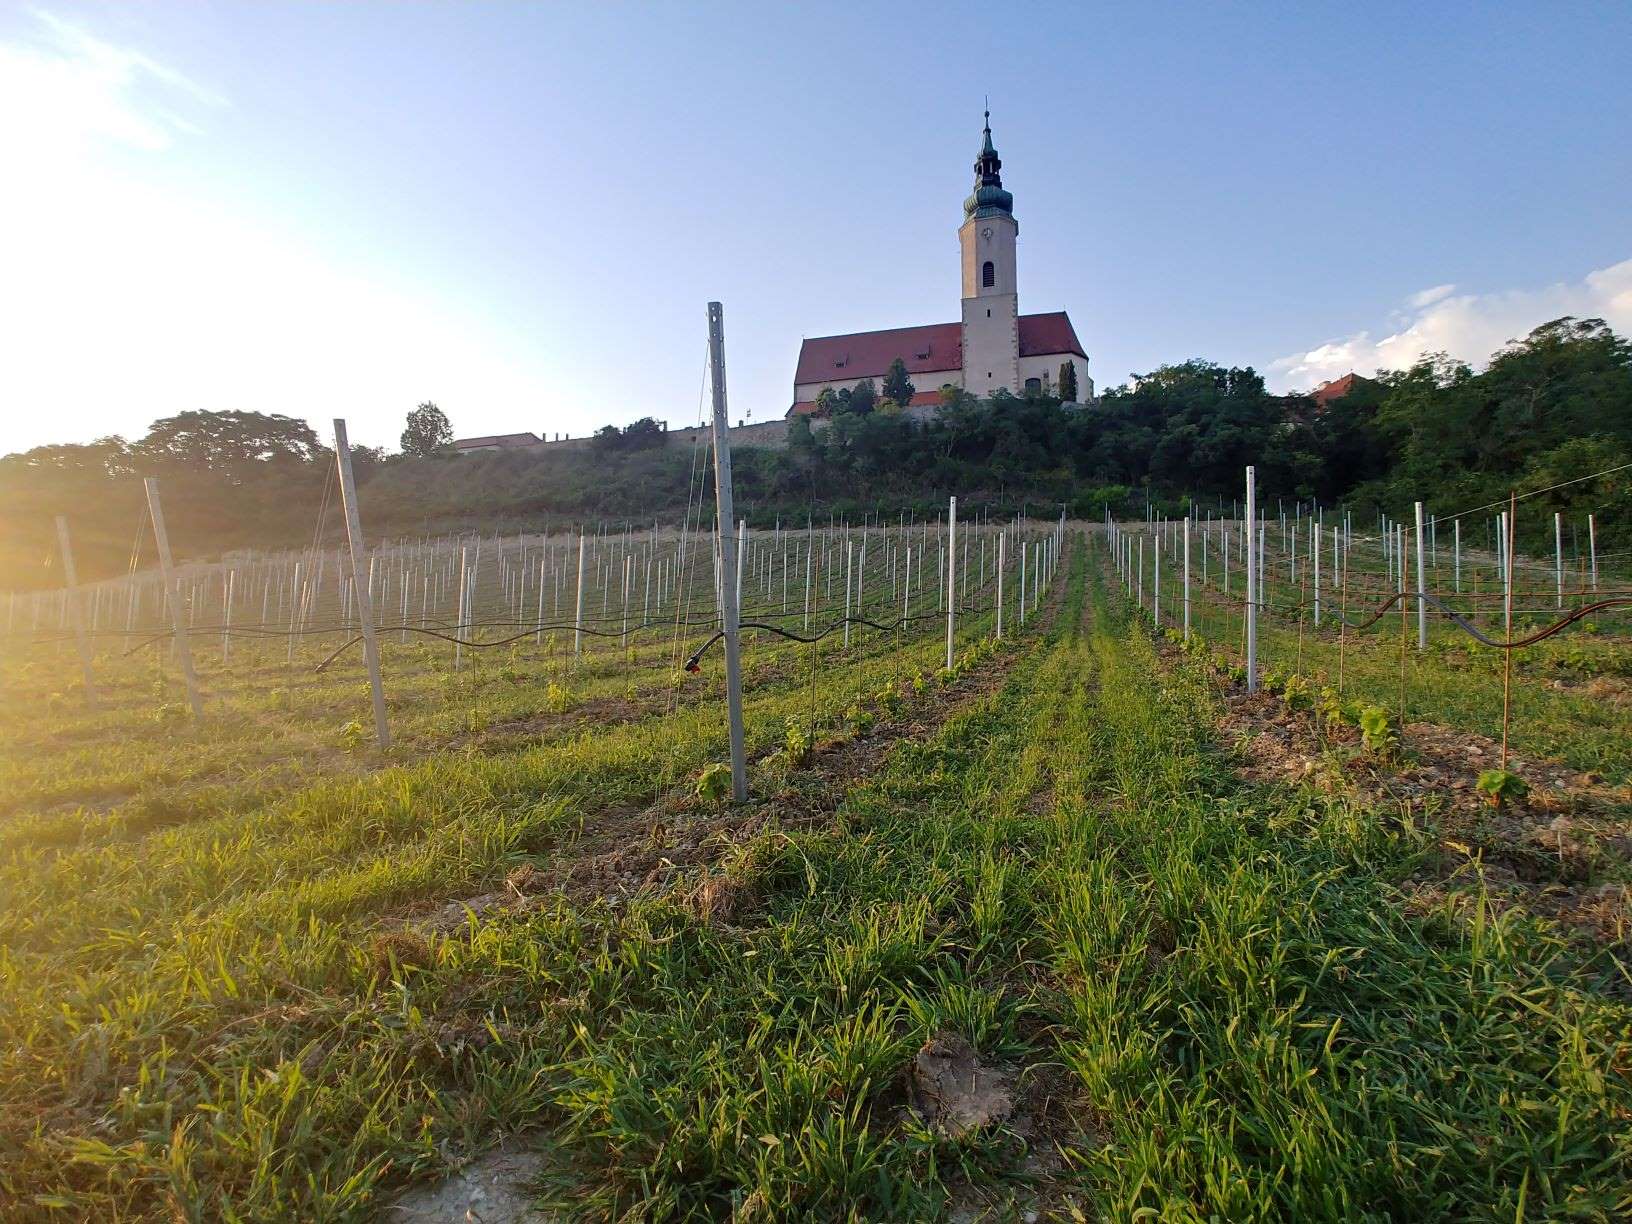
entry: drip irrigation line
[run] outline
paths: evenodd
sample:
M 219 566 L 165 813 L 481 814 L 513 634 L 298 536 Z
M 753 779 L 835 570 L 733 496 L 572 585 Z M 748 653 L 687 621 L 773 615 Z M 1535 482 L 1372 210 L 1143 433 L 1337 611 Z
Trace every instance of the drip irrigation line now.
M 1438 609 L 1459 628 L 1483 644 L 1496 648 L 1509 650 L 1535 644 L 1554 636 L 1570 625 L 1596 612 L 1610 608 L 1632 606 L 1632 596 L 1619 596 L 1595 601 L 1580 608 L 1526 637 L 1509 641 L 1494 639 L 1486 635 L 1443 600 L 1432 594 L 1407 591 L 1394 594 L 1362 621 L 1353 621 L 1334 610 L 1331 614 L 1333 619 L 1356 631 L 1366 630 L 1379 621 L 1395 605 L 1406 600 L 1420 599 Z M 1301 612 L 1310 607 L 1310 603 L 1276 604 L 1261 600 L 1255 604 L 1260 610 Z M 1225 596 L 1225 602 L 1246 607 L 1249 601 Z
M 943 612 L 901 616 L 892 622 L 880 623 L 858 616 L 842 618 L 814 635 L 805 636 L 764 622 L 741 622 L 739 627 L 771 633 L 801 644 L 813 644 L 844 628 L 846 624 L 863 625 L 882 632 L 892 632 L 912 622 L 926 619 L 941 622 L 944 618 Z M 715 643 L 723 638 L 723 631 L 717 631 L 688 658 L 684 666 L 687 671 L 695 672 L 699 670 L 702 657 Z
M 741 622 L 740 627 L 770 633 L 793 641 L 807 644 L 819 641 L 844 627 L 845 623 L 864 625 L 887 633 L 915 621 L 928 620 L 939 622 L 945 617 L 941 611 L 904 616 L 883 624 L 857 616 L 839 619 L 814 636 L 803 636 L 764 621 Z M 520 633 L 492 641 L 473 641 L 419 626 L 397 625 L 379 626 L 376 631 L 380 633 L 405 631 L 417 633 L 474 649 L 495 648 L 532 636 L 539 630 L 529 623 Z M 361 635 L 356 635 L 334 650 L 314 668 L 314 672 L 322 672 L 349 649 L 362 641 Z M 694 665 L 715 641 L 723 637 L 723 631 L 718 630 L 687 661 L 686 670 L 695 671 Z M 618 638 L 625 635 L 621 630 L 596 630 L 586 627 L 581 631 L 587 635 L 605 638 Z M 666 622 L 650 621 L 638 626 L 632 626 L 629 632 L 648 627 L 665 627 Z M 164 634 L 148 639 L 142 646 L 163 640 L 172 635 Z M 970 608 L 972 614 L 987 610 Z M 558 628 L 575 628 L 570 623 Z

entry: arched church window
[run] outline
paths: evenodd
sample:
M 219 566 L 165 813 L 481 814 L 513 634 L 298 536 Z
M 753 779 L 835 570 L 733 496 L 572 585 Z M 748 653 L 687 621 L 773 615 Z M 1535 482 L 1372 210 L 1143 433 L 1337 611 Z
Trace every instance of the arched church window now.
M 1042 387 L 1040 378 L 1033 377 L 1025 379 L 1025 391 L 1027 395 L 1035 396 L 1041 393 Z
M 993 287 L 995 283 L 995 269 L 993 261 L 987 261 L 983 264 L 982 275 L 982 287 Z

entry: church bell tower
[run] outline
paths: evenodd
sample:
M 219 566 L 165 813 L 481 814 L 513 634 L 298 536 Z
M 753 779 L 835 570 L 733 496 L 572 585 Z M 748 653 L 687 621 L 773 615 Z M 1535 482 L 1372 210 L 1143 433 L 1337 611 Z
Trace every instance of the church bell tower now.
M 965 390 L 985 398 L 1001 387 L 1018 394 L 1020 384 L 1016 271 L 1017 223 L 1012 213 L 1013 195 L 1001 186 L 1001 161 L 993 144 L 987 111 L 981 151 L 974 165 L 976 190 L 964 202 L 965 221 L 959 231 L 962 265 L 962 356 Z

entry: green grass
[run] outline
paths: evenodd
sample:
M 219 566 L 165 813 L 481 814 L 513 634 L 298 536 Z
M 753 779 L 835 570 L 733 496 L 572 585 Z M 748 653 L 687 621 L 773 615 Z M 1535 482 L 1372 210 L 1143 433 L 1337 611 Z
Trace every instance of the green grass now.
M 1482 645 L 1449 623 L 1431 622 L 1428 652 L 1418 652 L 1415 610 L 1410 608 L 1404 626 L 1397 606 L 1370 629 L 1339 636 L 1330 615 L 1338 606 L 1327 592 L 1325 625 L 1315 632 L 1309 610 L 1301 623 L 1289 612 L 1267 613 L 1259 619 L 1260 666 L 1298 672 L 1342 690 L 1345 697 L 1383 706 L 1397 721 L 1403 690 L 1405 717 L 1502 738 L 1504 690 L 1502 651 Z M 1627 639 L 1625 614 L 1611 614 L 1514 653 L 1509 732 L 1512 749 L 1524 755 L 1602 774 L 1611 784 L 1632 781 L 1632 639 Z M 1243 650 L 1241 574 L 1236 572 L 1230 598 L 1224 598 L 1216 580 L 1205 590 L 1197 580 L 1192 586 L 1192 629 L 1214 645 L 1240 657 Z M 1172 626 L 1182 614 L 1182 594 L 1164 565 L 1162 605 L 1164 625 Z M 1266 600 L 1287 609 L 1309 599 L 1308 589 L 1271 581 Z M 1387 596 L 1351 593 L 1349 620 L 1358 621 Z M 1552 610 L 1515 619 L 1516 638 L 1551 621 Z M 1500 640 L 1503 630 L 1499 617 L 1479 619 L 1486 633 Z
M 1346 796 L 1244 785 L 1215 743 L 1216 698 L 1201 672 L 1159 662 L 1145 629 L 1107 592 L 1097 553 L 1077 547 L 1052 627 L 983 667 L 1007 667 L 1006 680 L 849 787 L 827 823 L 778 826 L 775 803 L 799 783 L 780 766 L 760 772 L 773 821 L 714 865 L 739 898 L 727 922 L 672 894 L 494 913 L 450 934 L 370 942 L 380 917 L 416 898 L 458 896 L 517 864 L 572 855 L 578 827 L 719 755 L 718 710 L 687 708 L 533 747 L 450 753 L 294 789 L 262 809 L 43 856 L 18 846 L 0 869 L 0 1211 L 100 1218 L 367 1218 L 404 1179 L 433 1176 L 504 1128 L 534 1128 L 553 1148 L 547 1198 L 600 1218 L 936 1218 L 949 1203 L 1080 1205 L 1091 1219 L 1606 1219 L 1630 1210 L 1632 1094 L 1624 971 L 1606 953 L 1587 961 L 1540 921 L 1484 908 L 1409 914 L 1398 886 L 1421 865 L 1432 835 Z M 959 1031 L 1033 1097 L 1055 1101 L 1038 1129 L 943 1139 L 902 1109 L 902 1071 L 926 1036 Z M 751 695 L 755 753 L 778 747 L 787 715 L 839 719 L 850 700 L 935 664 L 935 640 Z M 1038 1183 L 1026 1149 L 1061 1146 L 1065 1162 Z

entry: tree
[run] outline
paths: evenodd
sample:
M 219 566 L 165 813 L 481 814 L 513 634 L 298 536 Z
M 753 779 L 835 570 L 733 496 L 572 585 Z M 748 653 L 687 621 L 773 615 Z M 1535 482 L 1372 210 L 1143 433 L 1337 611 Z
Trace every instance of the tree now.
M 916 390 L 908 375 L 904 360 L 898 356 L 891 362 L 882 384 L 882 393 L 885 398 L 893 401 L 902 408 L 909 406 Z
M 869 377 L 861 380 L 849 393 L 845 400 L 848 412 L 857 415 L 866 415 L 871 413 L 875 407 L 877 396 L 875 385 Z
M 818 447 L 809 417 L 803 413 L 793 417 L 789 424 L 788 437 L 788 451 L 802 464 L 808 465 L 816 459 Z
M 278 461 L 310 462 L 322 448 L 316 434 L 305 421 L 278 414 L 236 411 L 189 411 L 155 421 L 135 449 L 143 456 L 190 469 L 205 469 L 242 475 L 246 470 Z
M 1061 364 L 1059 372 L 1059 398 L 1064 402 L 1076 402 L 1078 394 L 1078 385 L 1074 362 L 1067 360 Z
M 623 447 L 627 450 L 637 450 L 658 448 L 665 444 L 666 438 L 662 424 L 654 418 L 648 416 L 639 419 L 624 427 L 622 434 Z
M 407 426 L 400 438 L 401 449 L 406 454 L 423 458 L 445 453 L 452 444 L 453 434 L 449 420 L 434 402 L 425 401 L 407 415 Z

